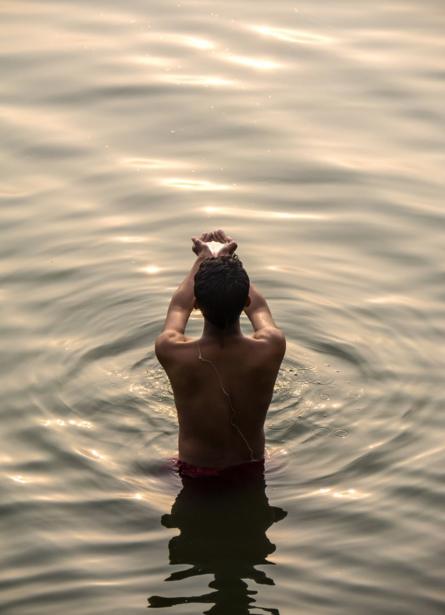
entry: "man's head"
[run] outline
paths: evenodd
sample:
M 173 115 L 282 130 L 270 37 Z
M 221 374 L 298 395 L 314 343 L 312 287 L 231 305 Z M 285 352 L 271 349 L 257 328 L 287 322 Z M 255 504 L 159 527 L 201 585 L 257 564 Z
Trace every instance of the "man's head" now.
M 196 304 L 201 310 L 206 320 L 222 330 L 236 323 L 243 309 L 247 305 L 250 284 L 248 276 L 241 262 L 235 255 L 210 258 L 204 260 L 195 276 L 194 289 Z

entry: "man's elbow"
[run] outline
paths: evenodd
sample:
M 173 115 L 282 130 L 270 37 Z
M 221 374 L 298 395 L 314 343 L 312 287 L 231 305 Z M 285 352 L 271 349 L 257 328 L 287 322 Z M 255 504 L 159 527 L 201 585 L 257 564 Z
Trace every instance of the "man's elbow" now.
M 161 363 L 169 355 L 173 345 L 177 342 L 181 341 L 184 336 L 179 332 L 175 330 L 171 329 L 166 329 L 156 338 L 155 343 L 155 354 L 158 359 Z
M 165 358 L 168 353 L 171 342 L 173 337 L 169 331 L 164 331 L 155 339 L 155 354 L 160 363 L 162 364 Z
M 154 345 L 155 354 L 159 362 L 162 364 L 165 351 L 165 344 L 163 339 L 162 334 L 155 340 L 155 347 Z
M 284 332 L 280 329 L 275 327 L 270 335 L 277 350 L 277 353 L 281 354 L 284 356 L 286 348 L 286 340 Z

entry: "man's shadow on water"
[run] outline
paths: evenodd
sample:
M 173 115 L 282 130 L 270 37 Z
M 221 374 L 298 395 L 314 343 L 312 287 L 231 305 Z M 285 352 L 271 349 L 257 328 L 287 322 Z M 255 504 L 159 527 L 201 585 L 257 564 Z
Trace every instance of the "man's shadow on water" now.
M 149 608 L 170 607 L 181 604 L 212 604 L 211 609 L 202 612 L 207 615 L 248 615 L 252 610 L 279 615 L 278 608 L 263 608 L 256 605 L 254 597 L 258 591 L 250 590 L 245 580 L 252 580 L 259 584 L 274 585 L 274 581 L 262 571 L 255 569 L 257 565 L 272 565 L 266 558 L 275 551 L 275 547 L 266 536 L 266 532 L 273 523 L 281 520 L 288 514 L 283 509 L 270 506 L 265 491 L 264 469 L 260 466 L 253 476 L 250 470 L 247 476 L 229 476 L 225 478 L 182 478 L 183 488 L 177 497 L 170 514 L 162 515 L 161 522 L 166 528 L 179 528 L 180 533 L 169 541 L 169 560 L 171 565 L 190 565 L 188 569 L 173 572 L 165 581 L 178 581 L 201 575 L 214 575 L 209 585 L 214 591 L 202 595 L 171 597 L 152 596 L 148 600 Z

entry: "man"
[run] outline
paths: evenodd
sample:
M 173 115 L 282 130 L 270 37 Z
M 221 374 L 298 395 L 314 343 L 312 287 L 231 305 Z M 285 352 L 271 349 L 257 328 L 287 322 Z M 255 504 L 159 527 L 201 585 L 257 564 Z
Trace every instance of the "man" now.
M 179 429 L 178 447 L 179 451 L 178 465 L 181 474 L 191 476 L 215 476 L 229 468 L 240 467 L 247 462 L 263 462 L 265 445 L 264 424 L 278 371 L 285 352 L 285 336 L 275 324 L 266 301 L 250 282 L 247 274 L 235 254 L 237 244 L 220 229 L 192 238 L 193 250 L 197 257 L 189 273 L 172 297 L 163 330 L 157 339 L 155 347 L 157 357 L 168 375 L 173 391 L 178 415 Z M 202 335 L 198 340 L 185 336 L 186 325 L 193 308 L 201 310 L 205 321 Z M 253 325 L 253 334 L 247 337 L 241 332 L 239 318 L 243 309 Z M 225 244 L 215 258 L 207 245 L 211 240 Z

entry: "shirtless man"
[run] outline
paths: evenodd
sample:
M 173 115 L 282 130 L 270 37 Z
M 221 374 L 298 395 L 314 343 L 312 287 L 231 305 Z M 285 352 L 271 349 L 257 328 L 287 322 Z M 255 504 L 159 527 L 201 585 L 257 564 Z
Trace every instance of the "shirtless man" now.
M 179 421 L 178 456 L 179 471 L 191 476 L 215 475 L 226 468 L 264 459 L 265 449 L 264 424 L 278 371 L 285 352 L 285 336 L 275 324 L 266 301 L 250 282 L 247 274 L 235 254 L 237 244 L 220 229 L 192 239 L 196 260 L 191 270 L 172 297 L 163 330 L 156 340 L 155 349 L 157 358 L 167 373 L 173 390 Z M 203 332 L 199 339 L 193 339 L 185 335 L 186 325 L 193 309 L 200 309 L 204 318 Z M 252 325 L 254 334 L 246 336 L 241 332 L 239 318 L 243 308 Z M 215 258 L 207 242 L 215 241 L 225 244 Z

